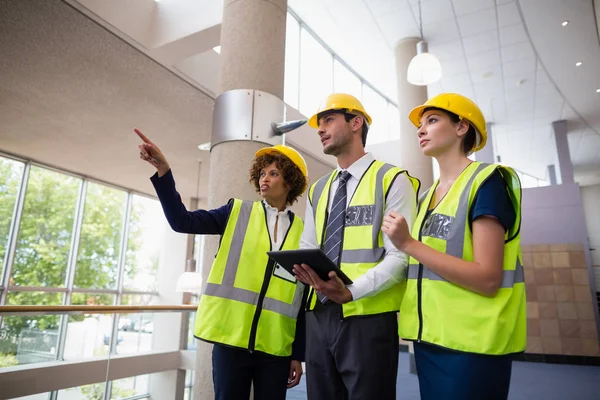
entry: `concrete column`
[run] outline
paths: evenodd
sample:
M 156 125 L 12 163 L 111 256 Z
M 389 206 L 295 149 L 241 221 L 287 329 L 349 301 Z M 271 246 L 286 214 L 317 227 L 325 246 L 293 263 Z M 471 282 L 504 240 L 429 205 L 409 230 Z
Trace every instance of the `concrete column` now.
M 264 91 L 283 99 L 287 0 L 225 0 L 224 5 L 221 35 L 221 64 L 219 88 L 221 92 L 237 89 L 252 89 Z M 234 197 L 251 200 L 258 199 L 258 195 L 249 182 L 249 169 L 256 150 L 265 146 L 263 143 L 250 141 L 231 141 L 221 143 L 212 148 L 210 160 L 210 175 L 208 199 L 209 208 L 217 207 L 226 203 L 229 198 Z M 194 399 L 205 399 L 214 398 L 212 377 L 211 346 L 198 340 L 194 393 Z M 202 273 L 205 283 L 218 247 L 219 237 L 207 237 Z
M 486 124 L 487 136 L 487 141 L 485 147 L 479 151 L 474 154 L 476 161 L 487 163 L 495 163 L 494 151 L 493 136 L 493 131 L 492 124 L 488 123 Z
M 409 112 L 416 106 L 423 104 L 427 99 L 427 90 L 426 86 L 416 86 L 409 83 L 406 78 L 408 66 L 411 60 L 416 54 L 416 45 L 420 38 L 407 38 L 400 41 L 397 45 L 395 51 L 397 78 L 398 100 L 398 107 L 400 118 L 400 167 L 407 169 L 409 173 L 419 179 L 424 190 L 432 186 L 433 180 L 432 159 L 423 155 L 419 147 L 415 127 L 408 119 Z
M 557 185 L 556 170 L 555 166 L 553 163 L 552 165 L 548 165 L 548 172 L 549 182 L 551 186 Z
M 559 120 L 552 123 L 558 159 L 561 180 L 560 184 L 573 183 L 574 179 L 573 167 L 570 155 L 569 146 L 567 135 L 568 133 L 566 120 Z

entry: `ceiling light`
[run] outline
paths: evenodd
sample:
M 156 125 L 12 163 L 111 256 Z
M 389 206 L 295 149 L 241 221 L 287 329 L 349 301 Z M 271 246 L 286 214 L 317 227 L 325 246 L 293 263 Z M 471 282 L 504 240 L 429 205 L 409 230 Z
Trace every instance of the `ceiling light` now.
M 440 80 L 442 76 L 442 68 L 440 62 L 436 56 L 428 52 L 428 46 L 423 37 L 423 28 L 421 6 L 421 1 L 418 2 L 419 12 L 419 25 L 421 41 L 417 42 L 417 55 L 413 57 L 408 66 L 407 71 L 407 81 L 413 85 L 424 86 L 434 83 Z
M 202 274 L 197 272 L 196 271 L 196 261 L 193 259 L 188 259 L 186 265 L 186 271 L 180 275 L 176 284 L 175 292 L 185 292 L 197 294 L 202 291 Z
M 221 50 L 221 46 L 219 45 L 220 46 L 213 47 L 213 49 L 216 53 L 220 54 Z
M 427 51 L 428 50 L 426 41 L 421 41 L 417 43 L 417 55 L 410 61 L 407 72 L 407 79 L 410 84 L 422 86 L 428 85 L 436 82 L 442 78 L 442 68 L 440 62 L 437 57 Z
M 570 23 L 568 22 L 570 21 L 566 20 L 562 22 L 562 26 L 564 27 L 568 25 Z
M 582 62 L 577 62 L 575 65 L 578 67 L 582 65 Z
M 599 93 L 600 93 L 600 88 L 596 89 L 596 92 Z
M 204 151 L 209 151 L 211 148 L 211 142 L 206 142 L 199 145 L 198 144 L 198 149 Z

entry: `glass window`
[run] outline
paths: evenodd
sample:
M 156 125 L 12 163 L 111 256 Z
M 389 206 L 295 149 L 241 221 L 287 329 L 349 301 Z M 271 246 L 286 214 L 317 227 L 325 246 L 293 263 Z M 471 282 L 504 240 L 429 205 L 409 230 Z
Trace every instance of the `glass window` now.
M 137 399 L 148 398 L 150 397 L 141 397 L 149 394 L 149 383 L 150 375 L 141 375 L 139 376 L 115 380 L 110 383 L 111 390 L 110 400 L 122 400 L 134 397 Z M 83 399 L 90 400 L 99 400 L 104 399 L 104 392 L 106 388 L 106 383 L 97 383 L 58 391 L 57 400 L 79 400 Z
M 141 196 L 133 195 L 130 217 L 124 280 L 124 290 L 149 291 L 156 291 L 160 251 L 162 246 L 166 221 L 160 203 L 156 200 Z
M 63 300 L 63 293 L 53 292 L 31 291 L 9 291 L 7 295 L 6 304 L 9 305 L 61 305 Z
M 301 29 L 301 54 L 300 85 L 300 98 L 299 111 L 309 117 L 313 114 L 324 99 L 328 95 L 333 91 L 333 57 L 311 34 L 304 29 Z
M 152 335 L 154 328 L 154 315 L 151 313 L 138 313 L 136 314 L 120 314 L 117 319 L 118 327 L 118 333 L 116 345 L 116 354 L 134 354 L 140 352 L 152 351 Z
M 334 60 L 333 84 L 333 91 L 337 93 L 341 92 L 350 94 L 354 96 L 359 99 L 362 99 L 362 84 L 359 78 L 347 68 L 343 65 L 337 60 Z
M 59 390 L 57 394 L 57 400 L 80 400 L 84 399 L 95 400 L 100 400 L 104 399 L 105 383 L 97 383 L 78 387 Z
M 194 371 L 192 370 L 186 370 L 185 384 L 184 399 L 185 400 L 192 400 L 193 390 L 194 375 Z
M 0 367 L 23 364 L 50 361 L 55 360 L 57 353 L 60 319 L 60 315 L 45 315 L 43 316 L 16 316 L 4 317 L 0 329 Z M 7 305 L 61 305 L 63 293 L 27 292 L 9 292 L 6 301 Z
M 110 342 L 112 336 L 113 316 L 110 314 L 87 314 L 85 315 L 70 315 L 68 318 L 67 329 L 67 333 L 63 357 L 66 360 L 75 360 L 97 356 L 104 356 L 109 354 Z M 71 304 L 76 305 L 113 305 L 115 300 L 115 295 L 111 294 L 87 293 L 72 293 Z
M 187 342 L 186 349 L 189 350 L 196 350 L 196 339 L 194 336 L 194 329 L 195 325 L 196 313 L 194 312 L 190 312 L 188 316 L 188 329 Z
M 192 370 L 186 370 L 186 374 L 185 383 L 186 387 L 190 387 L 193 385 L 194 379 L 194 371 Z
M 0 157 L 0 278 L 2 275 L 8 244 L 11 223 L 14 216 L 14 210 L 18 192 L 24 169 L 24 164 L 7 158 Z
M 372 123 L 367 138 L 367 144 L 371 144 L 380 143 L 388 140 L 389 131 L 388 122 L 389 121 L 387 105 L 387 101 L 367 85 L 363 85 L 363 99 L 362 103 L 366 110 L 372 118 Z
M 202 270 L 204 255 L 205 239 L 205 235 L 194 235 L 194 257 L 196 261 L 196 272 L 201 272 Z
M 63 356 L 64 360 L 77 360 L 99 356 L 105 356 L 109 354 L 110 343 L 112 332 L 113 316 L 109 314 L 86 314 L 84 315 L 70 315 L 68 318 L 66 339 L 65 343 Z
M 74 305 L 113 305 L 115 301 L 115 294 L 90 293 L 72 293 L 71 304 Z
M 132 354 L 143 351 L 152 351 L 152 336 L 154 329 L 154 313 L 132 313 L 130 314 L 120 314 L 117 319 L 118 329 L 118 337 L 116 345 L 116 354 Z M 124 305 L 149 305 L 156 296 L 146 295 L 123 295 L 121 303 Z
M 150 375 L 141 375 L 139 376 L 131 377 L 113 381 L 112 383 L 111 396 L 111 400 L 119 400 L 138 395 L 143 395 L 149 393 L 149 385 Z
M 18 316 L 4 317 L 0 331 L 0 367 L 23 364 L 52 361 L 57 358 L 60 319 L 60 315 L 46 315 L 42 316 Z M 57 305 L 61 304 L 62 293 L 48 293 L 26 292 L 18 293 L 8 292 L 7 304 L 11 305 L 32 304 L 31 302 L 23 303 L 21 298 L 24 294 L 29 301 L 35 296 L 40 301 L 33 304 L 46 305 Z
M 290 14 L 287 14 L 286 37 L 285 60 L 284 95 L 284 101 L 293 107 L 298 108 L 299 77 L 300 41 L 300 29 L 298 21 Z
M 11 285 L 54 287 L 64 287 L 76 207 L 81 179 L 32 165 L 29 175 L 22 217 L 20 221 L 15 258 L 11 278 Z
M 39 394 L 27 396 L 16 398 L 13 399 L 15 400 L 48 400 L 49 398 L 50 393 L 42 393 L 44 394 Z
M 127 193 L 123 191 L 92 182 L 88 182 L 86 190 L 85 202 L 74 282 L 75 287 L 82 288 L 108 289 L 117 287 L 118 269 L 123 223 L 126 207 Z

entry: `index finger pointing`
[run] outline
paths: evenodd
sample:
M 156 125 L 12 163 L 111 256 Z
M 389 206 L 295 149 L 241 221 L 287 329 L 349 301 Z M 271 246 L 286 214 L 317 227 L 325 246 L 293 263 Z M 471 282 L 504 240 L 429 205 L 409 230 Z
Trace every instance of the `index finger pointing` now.
M 150 144 L 152 144 L 154 143 L 139 130 L 140 129 L 134 128 L 134 132 L 141 138 L 143 142 Z

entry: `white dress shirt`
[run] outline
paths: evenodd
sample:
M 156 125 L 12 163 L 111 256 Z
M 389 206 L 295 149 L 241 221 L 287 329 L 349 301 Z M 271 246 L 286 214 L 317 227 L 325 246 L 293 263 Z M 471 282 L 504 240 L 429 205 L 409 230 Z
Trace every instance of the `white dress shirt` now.
M 351 285 L 347 286 L 351 293 L 354 300 L 375 295 L 403 281 L 406 277 L 406 271 L 408 264 L 408 256 L 396 248 L 387 236 L 383 233 L 383 241 L 385 252 L 384 260 L 368 271 Z M 394 180 L 388 194 L 385 206 L 384 215 L 393 210 L 404 216 L 410 229 L 416 217 L 416 209 L 417 203 L 415 191 L 410 181 L 404 173 Z M 367 153 L 346 170 L 352 175 L 347 182 L 347 206 L 355 191 L 362 176 L 374 160 L 373 154 Z M 307 198 L 303 233 L 301 237 L 300 248 L 319 248 L 317 241 L 313 208 Z M 339 184 L 337 176 L 330 185 L 330 194 L 335 193 Z M 334 195 L 329 195 L 328 211 L 330 211 Z M 337 171 L 343 171 L 338 165 Z
M 261 200 L 265 206 L 267 217 L 267 224 L 271 241 L 272 251 L 276 251 L 280 250 L 282 242 L 288 229 L 289 229 L 291 223 L 288 211 L 290 210 L 287 207 L 284 211 L 280 211 L 276 208 L 271 206 L 264 200 Z M 276 220 L 277 222 L 277 236 L 276 234 L 277 241 L 275 241 L 275 234 L 274 236 Z

